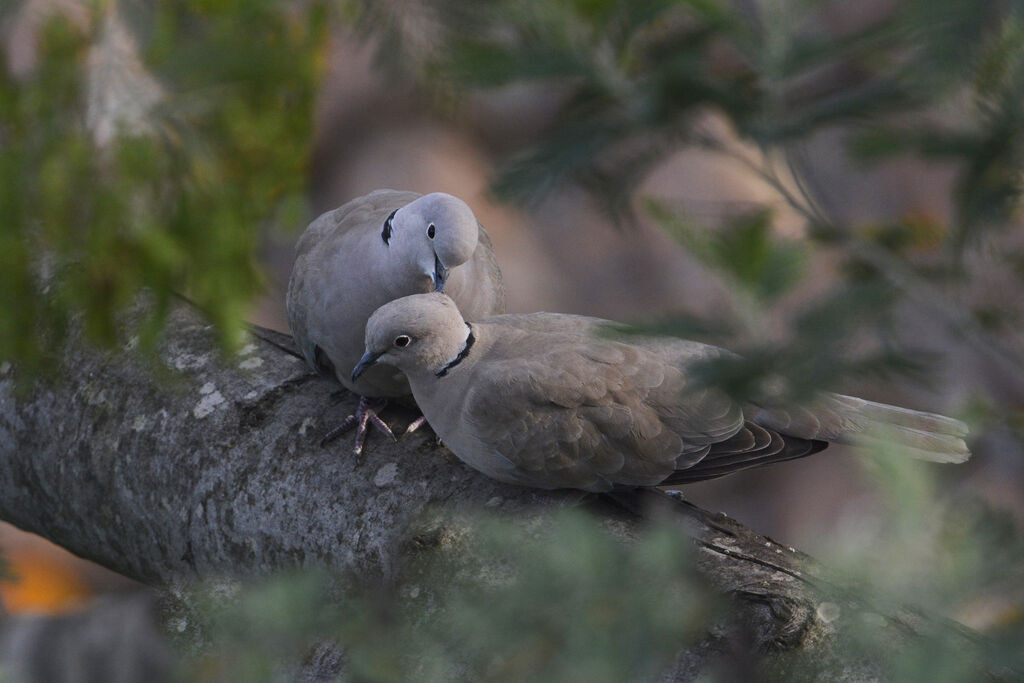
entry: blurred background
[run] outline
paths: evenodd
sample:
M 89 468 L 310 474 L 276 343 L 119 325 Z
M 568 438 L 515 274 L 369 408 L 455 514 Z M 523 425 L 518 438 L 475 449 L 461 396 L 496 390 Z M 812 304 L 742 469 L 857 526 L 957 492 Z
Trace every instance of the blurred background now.
M 1024 148 L 1024 16 L 1018 2 L 979 4 L 962 0 L 619 2 L 359 2 L 7 0 L 0 13 L 4 49 L 0 130 L 3 232 L 3 356 L 45 373 L 45 352 L 72 315 L 83 314 L 97 344 L 115 339 L 115 312 L 143 287 L 159 302 L 147 345 L 156 344 L 171 291 L 183 291 L 206 308 L 230 348 L 245 320 L 287 332 L 283 301 L 297 235 L 313 217 L 377 188 L 450 192 L 467 201 L 490 234 L 503 272 L 510 312 L 553 311 L 601 316 L 728 346 L 750 360 L 734 368 L 708 367 L 708 377 L 744 398 L 758 397 L 781 377 L 794 400 L 819 387 L 969 420 L 973 458 L 963 466 L 926 466 L 907 476 L 837 445 L 818 456 L 683 488 L 686 498 L 818 557 L 851 556 L 882 543 L 904 476 L 923 477 L 941 506 L 974 505 L 1024 524 L 1024 325 L 1024 246 L 1019 200 Z M 7 611 L 66 609 L 97 593 L 125 590 L 128 583 L 5 526 L 0 541 L 16 578 L 0 585 Z M 981 627 L 1005 620 L 1012 600 L 994 601 L 982 590 L 951 609 L 957 617 Z M 35 277 L 40 270 L 65 274 L 51 303 L 39 304 Z

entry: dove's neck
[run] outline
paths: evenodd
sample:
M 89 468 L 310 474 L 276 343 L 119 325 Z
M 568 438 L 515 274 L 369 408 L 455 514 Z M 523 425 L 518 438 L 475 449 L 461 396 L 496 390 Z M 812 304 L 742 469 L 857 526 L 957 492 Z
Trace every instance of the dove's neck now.
M 457 438 L 459 431 L 458 426 L 465 402 L 471 393 L 469 383 L 474 374 L 473 367 L 486 353 L 488 342 L 485 326 L 477 324 L 471 326 L 467 323 L 464 328 L 466 336 L 450 337 L 445 342 L 446 351 L 436 357 L 437 361 L 424 363 L 405 371 L 415 400 L 429 423 L 439 437 L 447 441 Z
M 425 268 L 418 264 L 412 253 L 390 253 L 385 255 L 389 260 L 389 272 L 383 287 L 387 294 L 387 301 L 409 295 L 434 291 L 434 284 L 430 274 L 425 272 Z
M 445 377 L 448 373 L 462 363 L 469 355 L 476 340 L 471 326 L 466 322 L 466 334 L 462 348 L 456 356 L 450 360 L 434 373 L 436 377 L 441 378 Z

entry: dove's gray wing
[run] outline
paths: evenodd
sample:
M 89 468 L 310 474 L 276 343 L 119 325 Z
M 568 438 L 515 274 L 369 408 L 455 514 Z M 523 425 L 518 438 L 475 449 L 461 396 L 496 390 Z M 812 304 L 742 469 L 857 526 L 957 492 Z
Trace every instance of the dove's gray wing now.
M 523 333 L 502 335 L 502 329 L 490 329 L 501 337 L 476 364 L 469 380 L 461 427 L 470 431 L 476 448 L 497 452 L 516 466 L 514 477 L 517 482 L 547 488 L 572 487 L 604 491 L 616 485 L 656 485 L 674 471 L 702 460 L 713 443 L 726 440 L 743 427 L 742 410 L 715 390 L 689 388 L 683 369 L 642 348 L 607 340 L 564 334 Z M 591 326 L 592 321 L 549 320 L 549 327 Z M 460 456 L 472 461 L 473 453 L 464 448 Z M 529 328 L 540 319 L 533 318 L 524 325 Z M 503 321 L 513 327 L 515 320 Z
M 286 301 L 289 324 L 296 343 L 309 365 L 316 370 L 342 378 L 351 368 L 334 368 L 335 363 L 345 364 L 354 353 L 356 360 L 361 353 L 365 320 L 384 300 L 370 296 L 361 304 L 360 290 L 372 287 L 373 279 L 367 280 L 366 243 L 380 238 L 377 234 L 389 214 L 396 208 L 406 205 L 419 197 L 418 193 L 385 189 L 369 193 L 321 215 L 310 224 L 298 240 Z

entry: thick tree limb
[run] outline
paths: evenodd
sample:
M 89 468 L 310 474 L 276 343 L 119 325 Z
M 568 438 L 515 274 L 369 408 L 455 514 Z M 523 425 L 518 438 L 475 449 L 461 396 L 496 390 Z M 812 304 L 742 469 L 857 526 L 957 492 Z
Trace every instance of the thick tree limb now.
M 459 513 L 485 508 L 532 514 L 581 501 L 582 494 L 538 491 L 504 486 L 470 470 L 422 433 L 392 443 L 374 434 L 361 460 L 352 456 L 343 442 L 319 448 L 320 435 L 355 407 L 355 398 L 333 399 L 337 384 L 310 374 L 303 362 L 288 352 L 288 337 L 264 332 L 230 361 L 218 355 L 211 329 L 184 304 L 175 310 L 160 354 L 166 365 L 180 372 L 169 382 L 128 348 L 104 354 L 74 342 L 66 352 L 59 380 L 18 397 L 10 367 L 0 377 L 0 517 L 122 573 L 157 586 L 212 575 L 262 574 L 287 567 L 325 565 L 383 579 L 394 575 L 416 520 L 426 512 Z M 718 588 L 738 597 L 741 628 L 710 635 L 701 647 L 680 655 L 675 677 L 696 677 L 711 661 L 739 648 L 753 648 L 770 657 L 795 650 L 813 655 L 829 678 L 872 676 L 872 664 L 847 660 L 835 646 L 836 623 L 852 614 L 876 611 L 831 586 L 814 563 L 729 519 L 706 512 L 663 494 L 644 492 L 599 499 L 599 510 L 629 532 L 636 531 L 654 503 L 696 540 L 699 565 Z M 880 623 L 898 639 L 922 630 L 922 618 L 907 612 L 887 615 Z M 947 630 L 960 640 L 971 638 L 953 627 Z

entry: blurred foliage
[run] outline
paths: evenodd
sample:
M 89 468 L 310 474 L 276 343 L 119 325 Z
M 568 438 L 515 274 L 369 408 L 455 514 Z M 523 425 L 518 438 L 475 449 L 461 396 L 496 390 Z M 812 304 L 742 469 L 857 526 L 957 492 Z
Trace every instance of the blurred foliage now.
M 912 150 L 963 159 L 959 214 L 965 230 L 979 220 L 1004 218 L 1018 192 L 1008 181 L 1019 167 L 1017 138 L 1023 113 L 1017 96 L 1023 55 L 1019 2 L 983 8 L 965 0 L 895 2 L 859 16 L 855 26 L 826 27 L 832 3 L 822 0 L 800 0 L 734 4 L 715 0 L 600 0 L 594 1 L 500 0 L 472 5 L 428 0 L 449 22 L 449 32 L 434 56 L 434 75 L 465 88 L 495 87 L 517 82 L 556 81 L 567 91 L 556 120 L 537 145 L 510 163 L 497 182 L 497 190 L 511 196 L 532 197 L 566 176 L 595 187 L 615 206 L 622 206 L 644 175 L 670 153 L 686 145 L 717 145 L 700 124 L 709 111 L 724 116 L 735 133 L 763 148 L 804 140 L 832 124 L 865 126 L 858 147 L 881 157 Z M 900 129 L 879 125 L 888 120 L 907 121 Z M 938 106 L 955 108 L 938 119 Z
M 7 12 L 5 30 L 35 33 L 39 43 L 34 65 L 15 74 L 8 60 L 0 64 L 0 337 L 0 356 L 31 372 L 47 369 L 72 320 L 81 315 L 90 339 L 108 345 L 118 340 L 118 314 L 145 289 L 156 303 L 140 337 L 143 348 L 153 347 L 174 293 L 188 295 L 211 317 L 227 346 L 238 342 L 247 304 L 262 282 L 253 256 L 260 228 L 303 220 L 314 94 L 322 61 L 326 13 L 317 1 L 298 6 L 284 0 L 174 0 L 155 4 L 130 0 L 82 3 L 82 15 L 66 15 L 53 6 L 44 23 L 17 22 L 45 11 L 21 1 L 21 12 Z
M 897 300 L 894 290 L 874 276 L 851 273 L 847 281 L 790 314 L 785 338 L 765 329 L 767 312 L 804 279 L 808 248 L 804 242 L 776 237 L 771 232 L 772 212 L 762 208 L 728 219 L 714 230 L 654 199 L 645 204 L 650 216 L 704 264 L 725 279 L 734 301 L 735 318 L 730 324 L 706 325 L 702 330 L 685 320 L 683 326 L 664 323 L 658 331 L 671 333 L 702 332 L 714 338 L 731 338 L 740 355 L 712 359 L 694 369 L 701 384 L 719 387 L 738 400 L 766 404 L 809 402 L 823 387 L 834 386 L 845 378 L 882 379 L 898 374 L 927 382 L 930 357 L 921 351 L 907 353 L 896 334 L 899 321 L 893 307 Z
M 963 622 L 978 631 L 966 632 L 974 641 L 974 648 L 955 647 L 938 627 L 894 651 L 871 620 L 847 621 L 840 632 L 847 646 L 882 662 L 892 681 L 964 681 L 992 677 L 1016 681 L 1024 670 L 1024 581 L 1024 538 L 1010 513 L 996 511 L 979 500 L 964 496 L 949 497 L 935 483 L 931 467 L 891 452 L 877 449 L 860 453 L 867 461 L 866 473 L 879 497 L 876 504 L 838 531 L 823 558 L 842 584 L 856 587 L 857 594 L 874 600 L 880 615 L 898 606 L 918 614 L 945 615 L 957 629 Z M 880 571 L 879 558 L 884 558 L 884 571 Z
M 637 539 L 624 539 L 580 511 L 563 511 L 542 524 L 485 517 L 448 522 L 417 535 L 417 546 L 388 587 L 318 572 L 297 572 L 250 584 L 216 584 L 199 589 L 188 624 L 204 641 L 183 664 L 183 680 L 289 680 L 331 647 L 341 647 L 344 680 L 373 681 L 491 680 L 586 681 L 661 680 L 683 649 L 699 647 L 727 627 L 735 603 L 709 585 L 692 562 L 691 545 L 679 530 L 654 525 Z M 817 617 L 833 623 L 846 663 L 864 662 L 884 680 L 918 682 L 1015 679 L 1024 666 L 1019 644 L 1024 636 L 1024 543 L 1011 522 L 972 501 L 941 502 L 913 460 L 873 455 L 873 473 L 882 488 L 881 505 L 849 530 L 828 559 L 835 603 L 826 603 L 834 614 Z M 802 650 L 766 652 L 753 648 L 716 659 L 702 680 L 816 680 L 835 671 L 836 662 Z M 942 618 L 944 614 L 973 623 L 985 637 Z M 906 609 L 915 617 L 904 627 L 895 622 Z
M 181 659 L 179 676 L 183 681 L 278 681 L 283 667 L 292 664 L 317 642 L 333 636 L 343 620 L 343 613 L 331 593 L 329 576 L 318 571 L 281 573 L 268 581 L 244 586 L 236 582 L 210 583 L 191 589 L 187 617 L 178 617 L 181 628 L 177 632 L 179 649 L 192 654 Z M 181 633 L 203 638 L 200 645 L 184 642 Z
M 796 240 L 776 240 L 772 234 L 773 213 L 770 209 L 760 208 L 738 216 L 729 221 L 718 231 L 711 231 L 691 220 L 686 220 L 661 202 L 649 200 L 647 206 L 649 213 L 671 234 L 707 265 L 728 275 L 740 291 L 751 295 L 760 303 L 773 301 L 791 289 L 804 275 L 806 263 L 806 248 Z
M 200 616 L 213 644 L 195 660 L 186 677 L 190 680 L 277 680 L 283 663 L 300 664 L 311 649 L 327 641 L 344 645 L 347 679 L 369 681 L 493 680 L 594 681 L 653 680 L 673 663 L 679 649 L 704 637 L 707 624 L 720 613 L 719 598 L 694 571 L 689 558 L 690 545 L 678 531 L 655 529 L 635 541 L 625 542 L 580 512 L 564 512 L 545 522 L 543 528 L 483 517 L 423 532 L 420 539 L 439 533 L 447 539 L 420 551 L 403 569 L 393 590 L 350 582 L 343 592 L 326 575 L 313 573 L 282 576 L 232 595 L 229 600 L 201 600 Z

